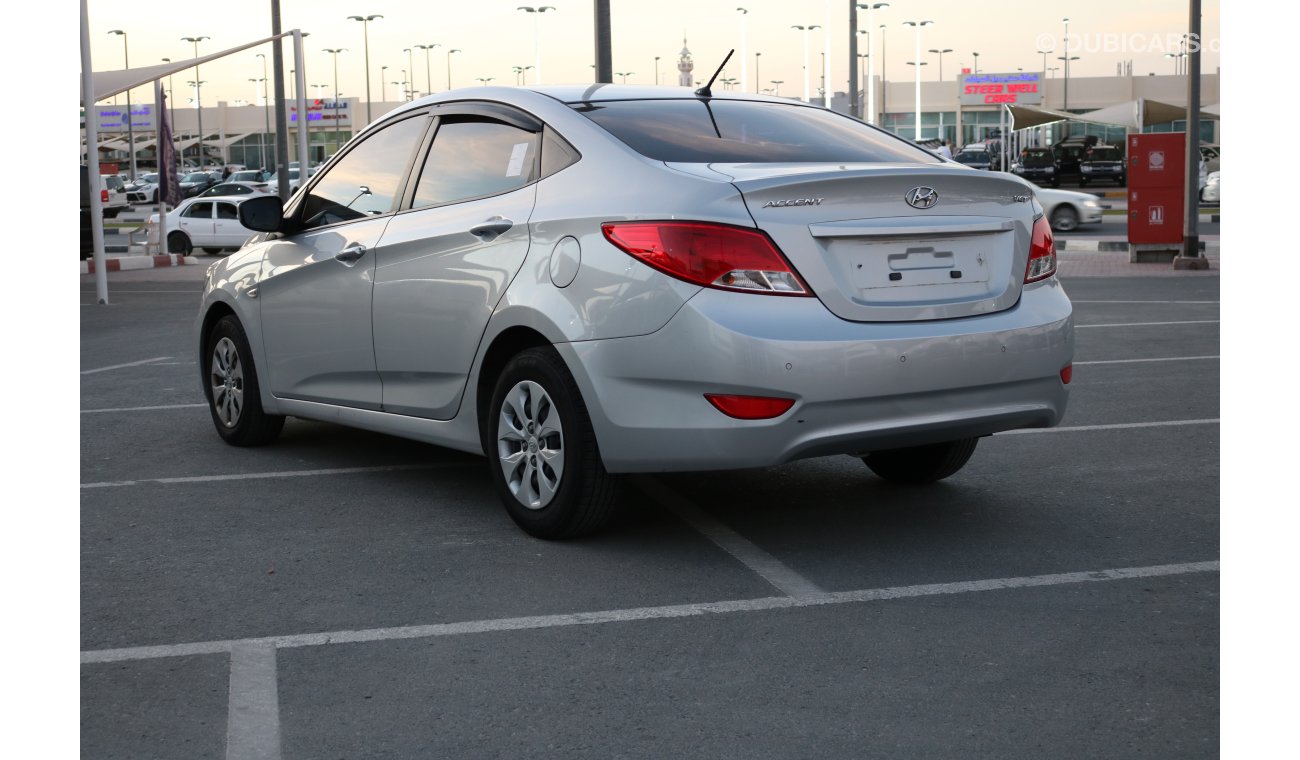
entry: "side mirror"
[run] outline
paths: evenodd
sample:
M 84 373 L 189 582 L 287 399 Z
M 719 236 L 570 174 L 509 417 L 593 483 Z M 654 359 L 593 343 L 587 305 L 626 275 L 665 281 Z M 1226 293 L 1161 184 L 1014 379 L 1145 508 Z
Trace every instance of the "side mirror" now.
M 274 232 L 281 231 L 283 224 L 283 205 L 278 195 L 266 195 L 248 199 L 239 205 L 239 216 L 241 224 L 249 229 L 261 232 Z

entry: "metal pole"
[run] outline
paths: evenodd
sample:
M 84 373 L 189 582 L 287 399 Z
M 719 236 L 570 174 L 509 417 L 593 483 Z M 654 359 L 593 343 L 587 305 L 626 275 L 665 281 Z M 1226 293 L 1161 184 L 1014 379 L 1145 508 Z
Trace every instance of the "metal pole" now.
M 858 79 L 859 61 L 857 37 L 858 37 L 857 4 L 856 0 L 849 0 L 849 62 L 850 66 L 849 89 L 849 111 L 851 116 L 862 118 L 858 92 Z
M 830 0 L 824 0 L 824 18 L 822 27 L 824 54 L 822 69 L 823 108 L 829 109 L 831 105 L 833 88 L 831 74 Z M 853 68 L 851 60 L 849 68 Z
M 1189 25 L 1187 71 L 1186 162 L 1186 197 L 1183 250 L 1182 255 L 1183 259 L 1196 259 L 1199 265 L 1205 261 L 1200 258 L 1199 241 L 1199 185 L 1200 87 L 1201 5 L 1200 0 L 1189 0 Z
M 133 118 L 131 94 L 129 88 L 126 93 L 126 123 L 128 135 L 129 155 L 129 172 L 131 180 L 135 181 L 137 172 L 136 165 L 136 148 L 133 135 Z M 123 37 L 124 53 L 124 66 L 125 70 L 130 70 L 129 59 L 128 36 L 124 30 L 112 30 L 108 34 L 117 34 Z
M 297 120 L 298 142 L 298 159 L 300 166 L 300 187 L 306 184 L 308 178 L 309 158 L 309 146 L 305 75 L 305 62 L 303 50 L 303 33 L 299 30 L 293 30 L 295 65 L 297 82 L 296 87 L 298 94 L 298 112 L 299 116 Z M 286 171 L 286 179 L 281 185 L 282 193 L 289 183 L 288 175 Z M 337 103 L 337 94 L 334 95 L 336 105 Z
M 273 43 L 273 66 L 278 74 L 274 79 L 276 106 L 276 135 L 275 171 L 278 181 L 278 194 L 283 202 L 287 202 L 289 194 L 288 189 L 289 184 L 288 171 L 289 156 L 288 147 L 288 117 L 283 74 L 284 66 L 281 32 L 280 0 L 271 0 L 272 8 L 272 33 L 276 38 Z M 304 113 L 305 103 L 299 100 L 299 114 Z M 300 97 L 305 85 L 298 85 L 297 91 Z M 296 68 L 302 68 L 300 63 Z
M 596 83 L 612 83 L 612 59 L 610 5 L 610 0 L 594 0 L 594 19 L 596 79 Z
M 82 104 L 85 115 L 86 134 L 88 198 L 90 204 L 91 224 L 97 303 L 101 305 L 109 304 L 108 298 L 103 233 L 103 211 L 101 199 L 102 180 L 99 173 L 98 138 L 98 112 L 95 104 L 93 72 L 90 48 L 87 0 L 80 0 L 80 28 L 82 83 Z

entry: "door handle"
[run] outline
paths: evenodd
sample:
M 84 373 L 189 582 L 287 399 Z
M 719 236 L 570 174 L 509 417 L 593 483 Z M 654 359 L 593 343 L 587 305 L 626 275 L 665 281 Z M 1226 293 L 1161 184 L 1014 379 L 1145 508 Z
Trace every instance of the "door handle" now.
M 348 266 L 352 266 L 364 255 L 366 251 L 365 247 L 358 244 L 354 244 L 344 249 L 335 256 L 335 259 Z
M 480 238 L 484 242 L 490 242 L 500 235 L 509 230 L 514 225 L 513 221 L 500 216 L 494 216 L 483 222 L 470 228 L 469 232 L 473 235 Z

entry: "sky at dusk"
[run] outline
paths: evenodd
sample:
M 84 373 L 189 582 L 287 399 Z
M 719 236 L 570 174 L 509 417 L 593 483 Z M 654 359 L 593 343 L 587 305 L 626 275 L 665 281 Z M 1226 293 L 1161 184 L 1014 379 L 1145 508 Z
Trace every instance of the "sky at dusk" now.
M 338 49 L 338 91 L 345 97 L 365 97 L 365 47 L 362 24 L 347 17 L 383 15 L 368 24 L 372 99 L 397 100 L 395 83 L 407 79 L 418 92 L 447 89 L 449 49 L 453 87 L 472 86 L 482 77 L 494 85 L 516 84 L 513 68 L 534 65 L 534 21 L 540 26 L 542 83 L 592 82 L 594 56 L 593 1 L 554 0 L 555 10 L 535 15 L 518 10 L 519 0 L 464 3 L 399 0 L 281 0 L 282 28 L 304 30 L 308 92 L 333 93 L 333 58 L 324 48 Z M 921 32 L 923 80 L 939 78 L 939 56 L 925 51 L 952 48 L 942 60 L 946 80 L 978 61 L 980 71 L 1042 70 L 1043 56 L 1035 51 L 1049 49 L 1048 66 L 1058 66 L 1067 16 L 1072 46 L 1071 76 L 1112 76 L 1119 61 L 1132 60 L 1134 75 L 1172 74 L 1180 35 L 1187 25 L 1187 0 L 1010 3 L 949 0 L 898 0 L 875 12 L 878 61 L 884 60 L 889 81 L 913 78 L 917 34 L 903 21 L 934 21 Z M 696 80 L 709 76 L 733 46 L 737 49 L 725 76 L 741 77 L 742 17 L 747 15 L 747 74 L 753 91 L 756 54 L 763 88 L 781 79 L 781 95 L 801 94 L 805 33 L 790 27 L 818 25 L 830 29 L 833 90 L 847 90 L 848 2 L 835 0 L 829 25 L 825 21 L 825 3 L 813 0 L 797 3 L 756 0 L 638 2 L 611 0 L 613 71 L 627 73 L 627 83 L 655 84 L 657 63 L 660 83 L 676 84 L 676 63 L 684 35 L 696 61 Z M 198 45 L 202 56 L 270 35 L 270 1 L 238 0 L 187 13 L 180 5 L 88 0 L 93 67 L 97 70 L 123 69 L 123 38 L 109 30 L 125 30 L 131 63 L 135 67 L 194 57 L 194 46 L 181 37 L 210 37 Z M 255 101 L 262 65 L 257 52 L 271 53 L 269 45 L 202 66 L 203 103 Z M 1220 3 L 1204 1 L 1202 31 L 1206 44 L 1202 71 L 1213 72 L 1219 65 Z M 823 31 L 807 34 L 813 89 L 819 85 Z M 193 95 L 182 90 L 185 72 L 175 76 L 178 105 Z M 866 11 L 859 11 L 859 30 L 867 30 Z M 291 45 L 286 45 L 286 69 L 292 67 Z M 437 45 L 428 54 L 414 45 Z

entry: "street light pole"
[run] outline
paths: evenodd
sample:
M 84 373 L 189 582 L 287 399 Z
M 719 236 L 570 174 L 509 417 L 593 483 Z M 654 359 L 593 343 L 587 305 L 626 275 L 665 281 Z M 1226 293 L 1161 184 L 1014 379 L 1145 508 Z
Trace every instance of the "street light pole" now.
M 201 83 L 199 72 L 199 66 L 195 64 L 195 81 L 191 84 L 195 85 L 195 99 L 197 114 L 198 136 L 197 146 L 200 171 L 205 167 L 205 157 L 203 145 L 202 113 L 201 96 Z M 193 42 L 194 50 L 194 59 L 198 59 L 198 43 L 211 38 L 207 36 L 197 36 L 195 37 L 183 37 L 181 41 Z
M 756 93 L 761 89 L 761 81 L 759 77 L 759 65 L 761 54 L 761 52 L 755 52 L 755 79 Z
M 623 81 L 622 83 L 626 84 L 627 77 L 635 73 L 636 72 L 615 72 L 614 71 L 615 75 L 623 77 Z
M 382 19 L 383 15 L 373 14 L 368 16 L 362 16 L 356 15 L 347 17 L 350 20 L 357 20 L 363 22 L 363 32 L 365 55 L 366 94 L 367 104 L 367 125 L 372 122 L 371 96 L 370 89 L 369 63 L 368 48 L 368 23 L 373 20 Z M 337 84 L 335 90 L 335 96 L 337 100 Z
M 447 86 L 448 90 L 452 89 L 451 59 L 452 53 L 464 52 L 459 49 L 452 49 L 447 51 Z
M 772 84 L 776 86 L 770 90 L 774 93 L 774 95 L 779 97 L 779 85 L 785 82 L 782 80 L 770 80 L 771 85 Z
M 810 103 L 810 79 L 808 53 L 808 32 L 814 29 L 820 29 L 821 25 L 791 25 L 792 29 L 800 30 L 803 34 L 803 101 Z
M 1066 16 L 1063 20 L 1064 24 L 1063 49 L 1063 56 L 1058 58 L 1064 61 L 1064 101 L 1063 110 L 1068 110 L 1068 92 L 1069 70 L 1069 55 L 1070 51 L 1068 27 L 1070 19 Z
M 1073 60 L 1079 60 L 1079 56 L 1067 56 L 1057 56 L 1058 60 L 1064 61 L 1063 74 L 1064 78 L 1063 103 L 1062 110 L 1068 110 L 1068 92 L 1069 62 Z
M 126 120 L 128 136 L 130 177 L 133 182 L 136 178 L 136 153 L 133 135 L 133 121 L 132 106 L 130 90 L 126 91 Z M 110 30 L 107 34 L 119 35 L 123 38 L 124 52 L 124 69 L 130 69 L 127 32 L 121 30 Z
M 428 44 L 429 45 L 421 44 L 414 45 L 415 48 L 423 49 L 426 54 L 426 90 L 425 95 L 432 95 L 431 82 L 430 53 L 432 48 L 440 46 L 438 43 Z
M 415 72 L 413 62 L 413 52 L 412 48 L 404 48 L 402 52 L 406 52 L 408 55 L 408 69 L 406 70 L 409 74 L 409 80 L 414 80 Z M 408 87 L 408 100 L 413 100 L 415 95 L 413 87 Z
M 979 74 L 979 69 L 978 58 L 980 54 L 977 52 L 973 52 L 972 54 L 974 58 L 974 74 Z
M 921 27 L 934 24 L 930 19 L 923 21 L 907 21 L 903 22 L 905 26 L 911 26 L 915 28 L 915 60 L 916 64 L 915 85 L 915 134 L 914 139 L 919 141 L 921 137 L 921 66 L 925 64 L 920 60 L 921 56 L 920 33 Z
M 939 55 L 939 80 L 940 82 L 944 81 L 942 71 L 942 57 L 944 53 L 949 53 L 953 52 L 953 49 L 929 49 L 929 53 L 935 53 Z
M 552 6 L 541 6 L 537 7 L 523 6 L 519 6 L 516 10 L 521 10 L 533 15 L 534 23 L 535 60 L 534 67 L 534 86 L 541 85 L 541 71 L 540 34 L 539 19 L 541 14 L 548 11 L 553 11 L 558 10 Z
M 738 6 L 735 10 L 741 14 L 741 63 L 742 69 L 740 82 L 742 91 L 746 90 L 748 85 L 747 64 L 747 17 L 749 13 L 748 9 Z M 658 71 L 656 66 L 656 84 L 658 84 Z
M 868 111 L 867 120 L 871 125 L 876 123 L 877 113 L 875 101 L 874 68 L 875 55 L 874 50 L 874 35 L 869 34 L 868 39 L 866 84 L 867 88 Z M 874 29 L 874 10 L 889 7 L 889 3 L 870 3 L 860 4 L 856 6 L 867 10 L 867 30 Z M 882 81 L 884 66 L 883 53 L 884 39 L 882 34 Z M 884 29 L 884 25 L 881 25 L 880 29 Z
M 262 141 L 263 145 L 268 136 L 272 139 L 272 156 L 275 156 L 274 145 L 275 137 L 271 135 L 269 112 L 269 81 L 267 75 L 267 63 L 265 54 L 256 54 L 256 57 L 261 58 L 264 71 L 263 82 L 265 128 L 266 134 Z M 263 159 L 262 169 L 267 169 L 270 165 Z
M 259 139 L 259 156 L 262 168 L 266 166 L 266 159 L 264 138 Z M 259 84 L 263 87 L 265 86 L 265 78 L 251 78 L 247 81 Z M 264 92 L 259 93 L 264 101 L 264 109 L 267 101 Z M 268 124 L 269 122 L 269 115 L 268 117 Z

